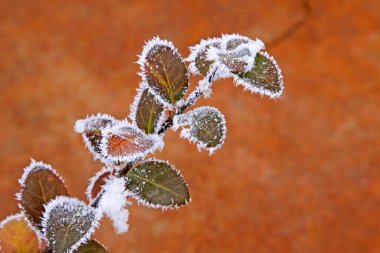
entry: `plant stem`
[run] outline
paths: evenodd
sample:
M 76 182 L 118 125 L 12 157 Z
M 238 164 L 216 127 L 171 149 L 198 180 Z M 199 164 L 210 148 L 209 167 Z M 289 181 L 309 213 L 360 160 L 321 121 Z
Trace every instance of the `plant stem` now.
M 189 95 L 184 104 L 179 107 L 175 112 L 173 116 L 169 116 L 162 126 L 158 132 L 158 134 L 162 134 L 173 125 L 173 120 L 174 116 L 179 115 L 181 114 L 196 102 L 200 96 L 210 88 L 213 81 L 216 76 L 218 68 L 216 67 L 209 72 L 212 72 L 199 82 L 198 87 Z

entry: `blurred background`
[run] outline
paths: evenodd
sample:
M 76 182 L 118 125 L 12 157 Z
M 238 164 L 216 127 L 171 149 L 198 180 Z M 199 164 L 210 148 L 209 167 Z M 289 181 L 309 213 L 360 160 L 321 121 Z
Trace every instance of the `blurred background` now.
M 165 136 L 166 146 L 156 157 L 166 159 L 179 168 L 189 184 L 192 202 L 179 210 L 163 212 L 134 204 L 130 209 L 130 233 L 116 236 L 109 221 L 104 219 L 95 237 L 108 247 L 110 253 L 167 252 L 301 252 L 347 253 L 354 252 L 380 253 L 380 5 L 378 1 L 361 0 L 311 1 L 296 0 L 234 1 L 227 0 L 189 1 L 20 1 L 0 0 L 0 189 L 0 219 L 18 211 L 14 195 L 18 190 L 18 179 L 31 157 L 51 164 L 64 178 L 71 194 L 84 200 L 87 180 L 102 167 L 85 149 L 80 136 L 74 133 L 73 126 L 76 119 L 100 112 L 123 118 L 127 115 L 139 81 L 137 60 L 145 41 L 156 35 L 172 41 L 185 58 L 189 53 L 188 47 L 207 37 L 219 36 L 223 33 L 236 33 L 263 40 L 282 69 L 285 82 L 285 90 L 281 99 L 273 100 L 246 92 L 240 87 L 236 88 L 230 79 L 215 83 L 212 97 L 199 103 L 217 107 L 226 115 L 228 132 L 224 147 L 211 156 L 206 152 L 198 153 L 197 147 L 180 138 L 178 132 L 170 132 Z

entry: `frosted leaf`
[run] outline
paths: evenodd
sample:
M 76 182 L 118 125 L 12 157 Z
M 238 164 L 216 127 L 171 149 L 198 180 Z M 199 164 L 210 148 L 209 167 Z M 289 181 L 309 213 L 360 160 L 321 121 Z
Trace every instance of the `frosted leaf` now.
M 26 220 L 24 219 L 24 215 L 20 213 L 20 214 L 13 215 L 8 217 L 0 223 L 0 252 L 8 253 L 39 253 L 39 241 L 37 236 L 34 232 L 28 225 Z
M 93 233 L 98 224 L 99 216 L 97 210 L 74 198 L 70 198 L 61 196 L 51 201 L 46 205 L 42 223 L 43 227 L 43 232 L 50 246 L 54 251 L 56 253 L 62 253 L 71 252 L 87 241 L 92 233 Z
M 246 44 L 250 42 L 251 40 L 250 38 L 236 34 L 228 34 L 222 36 L 222 42 L 223 40 L 222 46 L 224 49 L 228 51 L 236 49 L 236 48 L 242 44 Z
M 158 134 L 153 134 L 147 135 L 141 130 L 126 121 L 123 121 L 113 127 L 105 129 L 102 133 L 104 137 L 102 143 L 101 148 L 103 157 L 108 160 L 115 162 L 129 162 L 141 158 L 154 151 L 158 148 L 162 148 L 163 146 L 162 138 Z
M 124 178 L 113 177 L 106 180 L 106 184 L 102 185 L 103 192 L 102 196 L 99 202 L 98 207 L 102 213 L 103 213 L 112 220 L 114 228 L 117 234 L 119 234 L 127 232 L 129 226 L 127 222 L 128 221 L 129 213 L 127 208 L 130 204 L 127 200 L 128 195 L 125 189 L 125 182 Z
M 125 177 L 125 186 L 131 196 L 137 199 L 138 202 L 150 207 L 157 208 L 169 208 L 176 207 L 187 204 L 190 199 L 188 188 L 183 178 L 175 168 L 167 162 L 158 160 L 148 160 L 143 162 L 128 172 Z
M 275 98 L 279 97 L 282 93 L 283 89 L 283 79 L 280 68 L 278 66 L 275 60 L 265 52 L 259 52 L 256 56 L 255 61 L 255 65 L 249 72 L 241 73 L 234 74 L 234 79 L 237 85 L 242 85 L 246 89 L 252 92 L 261 94 L 262 95 L 266 95 L 271 98 Z
M 93 155 L 95 159 L 101 159 L 101 153 L 100 146 L 102 139 L 101 131 L 106 127 L 110 127 L 115 125 L 119 122 L 111 116 L 106 114 L 96 114 L 98 115 L 93 115 L 85 119 L 77 120 L 74 128 L 76 132 L 81 134 L 84 142 L 86 146 Z
M 157 37 L 147 42 L 138 62 L 140 65 L 142 72 L 143 81 L 147 83 L 153 93 L 159 96 L 170 104 L 174 105 L 177 101 L 181 99 L 186 92 L 188 87 L 188 74 L 183 60 L 172 43 L 165 40 L 162 40 Z
M 137 126 L 139 128 L 148 134 L 156 133 L 160 124 L 164 120 L 162 120 L 165 115 L 164 112 L 164 105 L 156 99 L 156 98 L 149 90 L 146 84 L 142 84 L 139 89 L 134 101 L 132 105 L 130 118 Z
M 234 34 L 230 35 L 223 35 L 221 41 L 221 49 L 210 48 L 207 53 L 207 59 L 210 61 L 214 61 L 219 68 L 219 76 L 223 78 L 230 77 L 234 73 L 242 72 L 246 72 L 250 70 L 254 66 L 256 54 L 261 50 L 266 49 L 264 44 L 260 39 L 253 40 L 243 36 Z
M 86 195 L 91 205 L 95 199 L 99 196 L 99 194 L 102 190 L 102 186 L 106 183 L 106 179 L 110 176 L 113 170 L 113 168 L 109 167 L 105 167 L 100 171 L 99 171 L 89 180 L 89 184 L 86 190 Z
M 29 166 L 24 169 L 24 172 L 19 182 L 21 186 L 21 190 L 17 195 L 17 199 L 19 202 L 19 206 L 33 228 L 39 230 L 41 229 L 41 221 L 44 210 L 44 205 L 58 196 L 64 195 L 68 196 L 68 192 L 64 183 L 60 176 L 58 174 L 50 165 L 32 160 Z
M 206 77 L 209 72 L 211 65 L 215 62 L 212 60 L 208 60 L 207 57 L 207 53 L 210 48 L 215 48 L 218 50 L 220 49 L 221 39 L 219 38 L 213 38 L 211 39 L 203 40 L 198 44 L 192 47 L 189 48 L 191 52 L 189 56 L 186 60 L 190 62 L 189 68 L 192 73 L 195 74 L 201 74 Z
M 199 149 L 207 149 L 211 154 L 217 149 L 221 147 L 224 142 L 226 135 L 226 124 L 225 119 L 223 115 L 220 111 L 215 108 L 211 107 L 200 107 L 181 115 L 179 115 L 174 118 L 174 129 L 178 129 L 179 127 L 183 127 L 181 133 L 181 137 L 188 139 L 191 143 L 196 143 Z
M 72 253 L 107 253 L 107 252 L 104 246 L 101 245 L 101 244 L 94 240 L 91 240 L 83 244 L 76 250 Z

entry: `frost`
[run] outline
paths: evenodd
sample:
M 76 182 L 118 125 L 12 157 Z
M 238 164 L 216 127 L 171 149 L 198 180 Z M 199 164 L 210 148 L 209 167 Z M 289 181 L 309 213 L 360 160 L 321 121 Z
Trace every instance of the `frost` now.
M 90 116 L 85 119 L 77 120 L 75 124 L 74 128 L 76 132 L 81 134 L 86 147 L 94 157 L 95 160 L 98 159 L 102 160 L 100 149 L 100 145 L 102 138 L 101 134 L 101 130 L 107 127 L 113 126 L 119 122 L 118 120 L 111 116 L 106 114 L 98 114 Z
M 38 161 L 36 161 L 33 159 L 31 159 L 31 163 L 26 167 L 25 166 L 24 171 L 22 176 L 19 180 L 19 183 L 21 187 L 25 187 L 25 183 L 29 175 L 33 172 L 40 170 L 47 170 L 51 172 L 57 176 L 63 183 L 64 181 L 62 177 L 51 167 L 51 165 Z M 16 199 L 19 200 L 20 200 L 21 194 L 22 193 L 17 193 L 16 195 Z
M 273 98 L 278 98 L 282 94 L 284 86 L 283 81 L 283 77 L 281 71 L 276 62 L 275 59 L 265 52 L 259 52 L 256 57 L 256 62 L 254 68 L 250 71 L 245 73 L 233 74 L 234 80 L 237 85 L 242 85 L 244 88 L 246 90 Z
M 210 38 L 205 40 L 202 39 L 200 43 L 194 46 L 190 47 L 190 54 L 187 58 L 186 61 L 190 62 L 189 67 L 190 72 L 193 74 L 202 74 L 205 76 L 209 73 L 210 66 L 214 63 L 206 60 L 207 52 L 210 48 L 213 48 L 220 49 L 221 39 L 219 38 Z
M 197 108 L 182 115 L 177 115 L 173 120 L 173 129 L 176 130 L 180 127 L 182 127 L 181 131 L 180 136 L 187 139 L 192 143 L 196 143 L 199 151 L 202 149 L 207 149 L 211 155 L 215 150 L 220 148 L 223 144 L 226 136 L 226 122 L 224 116 L 217 108 L 205 106 Z
M 1 230 L 4 226 L 6 224 L 11 221 L 15 220 L 17 221 L 22 220 L 22 219 L 26 221 L 25 217 L 23 213 L 19 213 L 12 215 L 8 216 L 3 220 L 0 222 L 0 228 Z
M 207 60 L 215 62 L 219 67 L 219 71 L 218 75 L 222 78 L 230 77 L 233 73 L 238 72 L 246 72 L 252 69 L 253 65 L 254 66 L 256 54 L 262 50 L 266 48 L 264 44 L 260 39 L 253 40 L 243 36 L 234 34 L 230 35 L 223 35 L 221 39 L 221 48 L 219 49 L 212 47 L 208 50 L 207 55 Z
M 21 186 L 20 190 L 16 195 L 16 199 L 19 203 L 18 206 L 26 218 L 28 225 L 37 235 L 40 241 L 43 236 L 40 231 L 41 227 L 41 217 L 44 210 L 44 205 L 50 200 L 60 195 L 69 195 L 63 180 L 55 170 L 49 165 L 42 162 L 37 162 L 32 159 L 30 165 L 25 168 L 22 176 L 19 182 Z
M 118 234 L 124 233 L 128 231 L 129 226 L 127 223 L 129 215 L 127 208 L 131 203 L 127 201 L 128 194 L 125 189 L 125 182 L 124 178 L 113 177 L 107 180 L 106 179 L 106 184 L 102 186 L 103 190 L 103 194 L 99 202 L 98 207 L 100 210 L 102 212 L 113 221 L 113 225 L 116 232 Z
M 63 196 L 60 196 L 49 202 L 45 207 L 45 212 L 42 220 L 43 232 L 54 251 L 58 253 L 67 253 L 72 252 L 88 240 L 90 236 L 98 225 L 98 222 L 100 218 L 100 213 L 95 209 L 86 205 L 85 203 L 76 199 Z
M 148 154 L 153 152 L 157 149 L 162 149 L 164 144 L 160 135 L 155 134 L 151 134 L 147 135 L 141 130 L 136 127 L 125 120 L 112 127 L 105 128 L 102 132 L 103 138 L 100 148 L 101 146 L 102 155 L 106 161 L 119 162 L 130 162 L 144 157 Z
M 92 205 L 92 203 L 98 196 L 100 192 L 100 191 L 95 195 L 97 196 L 93 196 L 93 193 L 95 185 L 97 185 L 96 187 L 101 188 L 102 185 L 98 185 L 99 184 L 103 182 L 98 182 L 99 179 L 103 177 L 111 174 L 114 169 L 115 168 L 109 167 L 104 167 L 104 168 L 96 173 L 93 177 L 89 179 L 89 183 L 86 190 L 86 194 L 87 198 L 89 201 L 90 205 Z M 106 178 L 102 179 L 105 180 Z
M 18 213 L 7 217 L 2 221 L 0 223 L 0 252 L 37 252 L 41 248 L 42 242 L 42 238 L 28 225 L 28 221 L 23 213 Z M 27 241 L 27 245 L 20 245 L 20 243 L 24 242 Z
M 140 74 L 143 82 L 148 84 L 150 92 L 157 97 L 158 100 L 168 107 L 175 105 L 177 101 L 181 99 L 186 92 L 188 87 L 188 74 L 183 59 L 180 55 L 177 50 L 171 42 L 164 40 L 162 40 L 158 37 L 156 37 L 146 43 L 140 56 L 138 62 L 141 70 Z

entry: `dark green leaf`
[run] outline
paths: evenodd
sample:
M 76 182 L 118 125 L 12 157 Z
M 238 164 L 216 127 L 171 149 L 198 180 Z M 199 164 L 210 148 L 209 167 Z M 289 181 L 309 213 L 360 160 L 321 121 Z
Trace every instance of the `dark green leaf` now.
M 188 76 L 186 68 L 182 58 L 176 51 L 175 49 L 168 45 L 164 44 L 155 44 L 150 49 L 146 56 L 143 68 L 143 71 L 146 77 L 147 82 L 153 90 L 165 100 L 172 104 L 174 104 L 183 97 L 188 87 Z
M 19 194 L 19 198 L 20 204 L 27 218 L 34 227 L 41 230 L 41 218 L 44 211 L 44 205 L 58 196 L 64 195 L 68 196 L 68 192 L 62 180 L 57 174 L 49 165 L 33 161 L 25 170 L 24 174 L 20 181 L 21 186 L 21 190 Z
M 251 71 L 243 73 L 237 73 L 235 76 L 235 80 L 237 84 L 242 85 L 247 89 L 253 92 L 268 96 L 272 98 L 275 98 L 281 95 L 283 88 L 283 81 L 281 71 L 278 66 L 274 59 L 265 52 L 259 52 L 256 56 L 255 60 L 255 64 Z
M 132 192 L 139 201 L 151 207 L 174 207 L 184 205 L 189 201 L 190 197 L 188 189 L 184 180 L 177 170 L 175 170 L 173 166 L 163 161 L 148 160 L 142 163 L 127 173 L 126 178 L 126 189 Z
M 46 206 L 46 211 L 43 218 L 43 231 L 51 248 L 57 253 L 69 252 L 83 244 L 90 236 L 97 224 L 97 218 L 96 209 L 88 206 L 77 199 L 65 197 L 58 197 Z
M 139 128 L 143 130 L 148 134 L 154 133 L 156 127 L 159 119 L 163 111 L 163 105 L 156 100 L 154 95 L 150 93 L 148 88 L 142 91 L 141 96 L 137 105 L 135 117 L 136 123 Z
M 225 120 L 223 115 L 220 111 L 215 108 L 211 107 L 200 107 L 193 110 L 184 115 L 179 116 L 179 120 L 178 124 L 184 126 L 190 126 L 190 128 L 184 128 L 181 133 L 181 136 L 187 138 L 192 142 L 197 144 L 200 149 L 204 148 L 208 149 L 212 153 L 216 149 L 218 149 L 224 142 L 226 134 L 226 125 Z
M 91 240 L 86 243 L 82 245 L 76 250 L 75 249 L 74 253 L 107 253 L 106 249 L 104 247 L 94 240 Z

